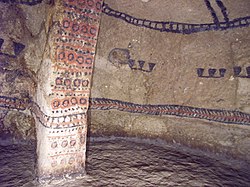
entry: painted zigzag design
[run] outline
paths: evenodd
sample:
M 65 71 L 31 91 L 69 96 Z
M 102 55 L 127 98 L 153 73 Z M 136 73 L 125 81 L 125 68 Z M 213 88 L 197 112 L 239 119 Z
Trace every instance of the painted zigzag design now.
M 159 116 L 175 116 L 189 118 L 193 118 L 212 121 L 223 123 L 245 125 L 250 126 L 250 114 L 245 113 L 238 111 L 218 109 L 197 108 L 195 107 L 176 105 L 144 105 L 104 98 L 91 98 L 90 101 L 90 110 L 115 110 L 138 114 L 154 115 Z M 60 126 L 60 123 L 64 123 L 67 119 L 73 122 L 69 127 L 77 127 L 78 125 L 73 123 L 75 119 L 83 119 L 86 115 L 86 113 L 78 114 L 74 114 L 66 116 L 51 117 L 43 113 L 38 105 L 29 98 L 25 99 L 21 99 L 8 97 L 4 96 L 0 96 L 0 107 L 9 109 L 24 110 L 29 109 L 36 117 L 45 128 L 55 129 L 68 128 L 64 126 Z M 49 125 L 54 124 L 56 125 Z
M 103 98 L 92 98 L 90 104 L 92 110 L 116 110 L 128 112 L 132 113 L 136 113 L 152 115 L 169 115 L 181 117 L 194 118 L 202 119 L 219 122 L 226 123 L 245 125 L 250 125 L 250 114 L 244 113 L 239 111 L 211 109 L 201 108 L 197 108 L 188 106 L 176 105 L 145 105 L 137 104 L 115 100 Z

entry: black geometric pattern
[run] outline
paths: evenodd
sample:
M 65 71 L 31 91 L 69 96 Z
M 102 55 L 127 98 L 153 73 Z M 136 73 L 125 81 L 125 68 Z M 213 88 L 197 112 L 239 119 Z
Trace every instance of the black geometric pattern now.
M 90 101 L 90 110 L 115 110 L 127 112 L 131 113 L 140 114 L 160 116 L 175 116 L 189 118 L 194 118 L 212 121 L 223 123 L 245 125 L 250 126 L 250 114 L 245 113 L 238 111 L 218 109 L 211 109 L 194 107 L 178 105 L 154 105 L 146 104 L 148 105 L 137 104 L 116 100 L 104 98 L 91 98 Z M 4 96 L 0 96 L 0 107 L 9 109 L 24 110 L 29 109 L 36 117 L 40 121 L 42 125 L 48 128 L 57 129 L 61 128 L 60 126 L 56 127 L 52 127 L 47 125 L 47 121 L 60 121 L 60 119 L 64 119 L 67 117 L 72 118 L 72 119 L 82 115 L 86 115 L 85 113 L 81 114 L 64 116 L 55 117 L 51 117 L 43 113 L 38 105 L 29 98 L 25 99 L 21 99 L 8 97 Z M 78 127 L 75 124 L 74 127 Z
M 162 32 L 167 32 L 179 34 L 190 34 L 199 32 L 212 31 L 220 31 L 232 29 L 236 28 L 249 27 L 250 25 L 250 16 L 242 17 L 237 18 L 232 20 L 229 20 L 227 10 L 222 1 L 220 0 L 216 0 L 217 5 L 219 6 L 224 17 L 224 21 L 220 22 L 215 11 L 211 5 L 210 0 L 204 0 L 207 7 L 210 13 L 213 18 L 213 23 L 192 24 L 188 23 L 183 23 L 171 21 L 166 21 L 164 22 L 160 21 L 156 21 L 145 19 L 139 19 L 120 11 L 112 9 L 108 4 L 104 3 L 103 8 L 103 12 L 107 15 L 115 18 L 120 19 L 128 23 L 136 26 L 143 27 L 154 30 Z

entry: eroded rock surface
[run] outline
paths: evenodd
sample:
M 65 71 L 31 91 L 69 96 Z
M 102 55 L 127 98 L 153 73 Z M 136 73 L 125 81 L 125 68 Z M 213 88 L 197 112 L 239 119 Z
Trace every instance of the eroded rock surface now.
M 249 150 L 249 126 L 233 125 L 208 121 L 204 118 L 195 120 L 188 118 L 178 117 L 178 108 L 175 116 L 153 116 L 140 114 L 139 110 L 150 110 L 142 105 L 168 105 L 189 106 L 203 108 L 210 108 L 218 110 L 237 110 L 249 114 L 249 74 L 246 70 L 249 66 L 249 27 L 239 28 L 231 27 L 224 31 L 220 28 L 227 19 L 233 27 L 234 19 L 242 19 L 249 16 L 250 5 L 249 1 L 222 1 L 220 5 L 211 0 L 207 4 L 202 1 L 180 1 L 172 0 L 164 1 L 160 0 L 150 1 L 146 3 L 140 0 L 134 1 L 106 0 L 105 12 L 102 18 L 101 31 L 99 37 L 98 50 L 92 90 L 92 98 L 105 98 L 138 104 L 138 109 L 131 106 L 123 106 L 104 104 L 98 109 L 116 109 L 128 111 L 122 112 L 113 110 L 107 111 L 95 110 L 91 112 L 91 128 L 92 134 L 103 135 L 115 135 L 160 138 L 173 142 L 218 152 L 225 152 L 246 159 L 250 158 L 246 150 Z M 114 49 L 127 50 L 131 57 L 126 64 L 121 64 L 117 55 L 117 63 L 110 55 L 114 58 Z M 202 32 L 199 23 L 205 28 L 207 23 L 219 25 L 217 31 L 210 31 Z M 197 29 L 187 26 L 189 24 L 196 24 Z M 109 12 L 110 8 L 117 13 Z M 216 116 L 213 112 L 207 115 Z M 155 64 L 152 70 L 150 64 Z M 193 113 L 191 109 L 186 113 Z M 199 116 L 199 112 L 192 116 Z M 154 21 L 159 21 L 157 26 Z M 163 110 L 158 109 L 159 114 Z
M 250 79 L 249 66 L 249 43 L 250 39 L 249 20 L 250 1 L 243 0 L 233 1 L 221 0 L 222 4 L 212 0 L 207 1 L 187 0 L 183 1 L 171 0 L 137 1 L 125 0 L 106 0 L 102 16 L 101 27 L 98 42 L 92 92 L 92 98 L 104 98 L 144 105 L 171 105 L 186 106 L 205 109 L 226 110 L 243 112 L 248 116 L 250 111 L 249 102 L 249 83 Z M 57 24 L 53 10 L 54 6 L 53 1 L 44 0 L 33 4 L 17 1 L 13 4 L 0 1 L 0 25 L 1 29 L 0 38 L 0 96 L 30 100 L 43 103 L 42 110 L 47 110 L 47 105 L 51 104 L 49 88 L 55 82 L 49 78 L 53 71 L 48 68 L 52 62 L 44 59 L 53 56 L 49 43 L 49 35 L 51 28 Z M 250 160 L 248 150 L 250 149 L 249 138 L 249 121 L 247 117 L 232 116 L 231 125 L 222 117 L 212 112 L 206 117 L 197 117 L 198 113 L 184 112 L 177 108 L 174 115 L 160 115 L 153 116 L 143 113 L 135 113 L 133 108 L 126 108 L 127 112 L 115 111 L 101 111 L 107 107 L 98 105 L 97 110 L 91 112 L 91 133 L 98 135 L 108 135 L 139 136 L 155 138 L 159 137 L 169 141 L 218 152 L 225 152 Z M 3 129 L 25 138 L 34 138 L 34 126 L 34 118 L 27 111 L 31 109 L 36 110 L 34 103 L 23 103 L 27 110 L 18 112 L 9 101 L 1 100 L 0 115 L 0 123 Z M 224 115 L 229 118 L 232 113 L 225 111 Z M 34 97 L 40 95 L 48 95 L 48 98 Z M 115 10 L 116 15 L 109 11 L 111 9 Z M 85 86 L 90 84 L 84 82 Z M 155 21 L 159 22 L 158 26 Z M 116 106 L 112 106 L 114 110 Z

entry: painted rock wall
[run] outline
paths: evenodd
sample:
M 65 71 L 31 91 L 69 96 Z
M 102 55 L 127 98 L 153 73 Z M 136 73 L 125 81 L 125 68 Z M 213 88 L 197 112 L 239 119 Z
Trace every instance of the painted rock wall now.
M 97 61 L 94 75 L 91 104 L 91 133 L 98 135 L 119 135 L 161 138 L 173 142 L 232 154 L 241 158 L 250 159 L 248 151 L 250 147 L 249 130 L 250 117 L 249 100 L 249 49 L 250 2 L 243 0 L 174 0 L 105 0 L 102 16 L 102 21 L 97 50 Z M 95 24 L 98 17 L 92 17 L 96 10 L 85 12 L 82 7 L 84 2 L 90 3 L 94 1 L 66 1 L 68 6 L 50 0 L 16 1 L 0 0 L 1 31 L 0 38 L 0 117 L 1 133 L 15 133 L 19 137 L 27 137 L 34 138 L 35 120 L 41 124 L 41 128 L 37 132 L 45 147 L 44 155 L 48 154 L 49 149 L 58 150 L 73 145 L 75 139 L 82 138 L 77 135 L 86 132 L 86 125 L 83 130 L 75 126 L 86 124 L 86 115 L 71 115 L 77 113 L 83 114 L 88 106 L 87 98 L 90 81 L 93 56 L 92 50 L 95 44 Z M 59 172 L 61 163 L 71 163 L 71 156 L 64 160 L 55 151 L 48 167 L 53 165 Z M 90 23 L 90 27 L 85 27 L 85 22 Z M 50 138 L 42 135 L 48 133 Z M 75 133 L 68 129 L 74 129 Z
M 128 0 L 105 0 L 98 49 L 92 92 L 92 103 L 91 130 L 93 134 L 125 135 L 163 138 L 169 141 L 215 151 L 224 152 L 250 159 L 248 151 L 250 147 L 249 131 L 250 119 L 249 100 L 250 76 L 249 49 L 250 2 L 243 0 L 236 1 L 208 0 L 186 0 L 182 1 L 174 0 L 153 0 L 146 2 L 139 0 L 132 2 Z
M 37 146 L 37 170 L 39 179 L 42 181 L 46 179 L 81 176 L 85 174 L 85 161 L 87 126 L 87 117 L 86 113 L 89 106 L 90 87 L 93 67 L 102 6 L 102 0 L 90 0 L 86 1 L 67 0 L 63 1 L 0 1 L 1 5 L 7 9 L 2 19 L 8 23 L 13 27 L 17 25 L 21 28 L 18 34 L 12 33 L 15 28 L 6 28 L 6 35 L 0 41 L 2 46 L 0 55 L 3 59 L 2 66 L 2 70 L 5 80 L 2 80 L 4 84 L 10 82 L 15 86 L 17 91 L 13 92 L 9 87 L 1 91 L 0 99 L 0 107 L 3 108 L 3 114 L 4 128 L 8 127 L 17 126 L 17 131 L 23 132 L 18 129 L 25 120 L 29 117 L 33 120 L 33 124 L 28 123 L 34 129 L 34 119 L 36 124 Z M 26 9 L 22 11 L 22 7 L 27 8 L 27 12 L 35 13 L 41 6 L 41 12 L 35 16 L 42 16 L 42 21 L 35 22 L 29 33 L 27 28 L 29 25 L 25 22 L 24 13 Z M 10 70 L 9 59 L 17 59 L 19 54 L 21 55 L 17 62 L 22 64 L 22 68 L 14 66 L 18 70 Z M 37 44 L 32 42 L 32 32 L 36 32 L 35 27 L 40 26 L 35 34 L 42 40 Z M 12 119 L 16 117 L 10 111 L 24 111 L 17 115 L 30 115 L 22 118 Z M 9 15 L 14 15 L 15 18 L 8 17 L 7 10 L 13 7 Z M 30 76 L 34 84 L 25 84 Z M 15 84 L 15 80 L 19 81 L 21 86 Z M 6 44 L 7 39 L 11 41 L 10 45 Z M 23 51 L 27 45 L 31 48 Z M 26 79 L 19 79 L 23 75 Z M 20 17 L 20 23 L 16 19 Z M 13 38 L 17 35 L 18 38 Z
M 5 137 L 9 134 L 14 134 L 17 139 L 23 138 L 30 139 L 35 139 L 35 122 L 33 116 L 27 108 L 27 104 L 36 93 L 37 81 L 37 74 L 41 65 L 47 39 L 49 25 L 47 17 L 48 17 L 49 11 L 53 6 L 49 1 L 40 2 L 42 1 L 15 1 L 2 1 L 0 3 L 0 58 L 0 122 L 1 126 L 0 131 L 1 137 Z M 12 111 L 17 109 L 19 111 Z

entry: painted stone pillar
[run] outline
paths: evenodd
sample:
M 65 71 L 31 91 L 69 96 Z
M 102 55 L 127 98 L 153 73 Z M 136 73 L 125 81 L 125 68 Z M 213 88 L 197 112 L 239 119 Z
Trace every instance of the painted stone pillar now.
M 37 165 L 37 172 L 40 180 L 52 179 L 56 178 L 82 176 L 85 172 L 85 161 L 87 125 L 87 112 L 89 104 L 90 87 L 98 33 L 102 6 L 102 0 L 56 0 L 55 7 L 51 14 L 51 25 L 48 33 L 49 37 L 42 65 L 38 74 L 38 88 L 35 100 L 36 104 L 32 105 L 32 112 L 36 115 L 37 131 L 37 154 L 38 158 Z

